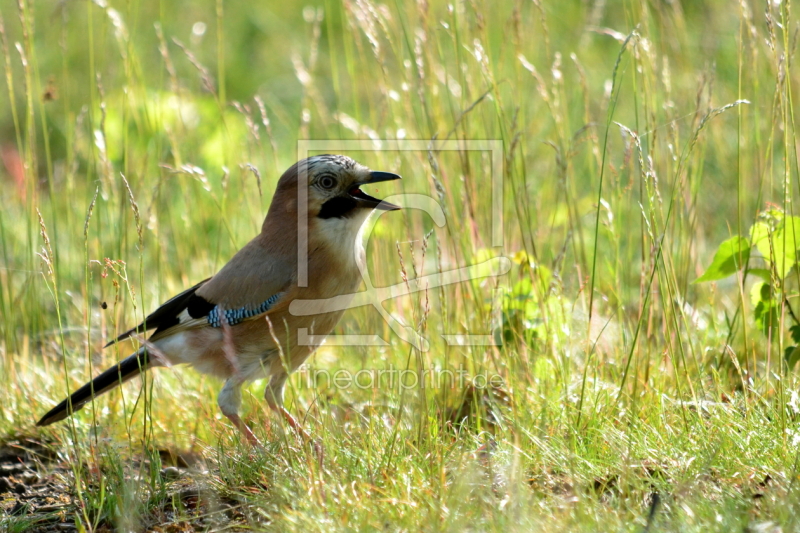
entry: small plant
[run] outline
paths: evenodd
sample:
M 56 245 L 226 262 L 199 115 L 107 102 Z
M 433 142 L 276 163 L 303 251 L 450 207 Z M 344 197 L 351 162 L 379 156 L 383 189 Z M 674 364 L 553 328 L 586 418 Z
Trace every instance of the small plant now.
M 741 271 L 743 283 L 750 274 L 759 278 L 750 288 L 750 298 L 753 308 L 753 317 L 757 326 L 771 342 L 778 339 L 784 310 L 792 321 L 789 330 L 793 344 L 785 349 L 785 359 L 791 369 L 800 359 L 800 323 L 789 300 L 799 297 L 800 277 L 799 257 L 800 247 L 800 217 L 787 215 L 781 209 L 773 208 L 758 216 L 747 237 L 736 235 L 722 242 L 716 252 L 710 266 L 694 283 L 708 282 L 722 279 Z
M 563 319 L 559 298 L 549 298 L 558 295 L 558 283 L 557 272 L 555 278 L 552 270 L 543 265 L 536 264 L 525 251 L 519 251 L 511 258 L 520 268 L 520 279 L 513 284 L 505 295 L 503 307 L 503 315 L 502 342 L 509 343 L 518 336 L 527 345 L 533 345 L 547 337 L 547 319 Z

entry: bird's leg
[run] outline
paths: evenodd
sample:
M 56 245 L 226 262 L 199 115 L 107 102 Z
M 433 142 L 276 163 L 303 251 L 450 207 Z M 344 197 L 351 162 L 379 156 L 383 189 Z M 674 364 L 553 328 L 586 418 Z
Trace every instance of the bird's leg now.
M 265 398 L 271 410 L 280 415 L 289 427 L 301 435 L 305 442 L 311 444 L 318 460 L 320 470 L 322 470 L 324 462 L 324 450 L 321 439 L 312 439 L 311 435 L 303 428 L 301 424 L 283 405 L 283 388 L 286 378 L 286 374 L 279 374 L 272 376 L 265 390 Z
M 224 413 L 227 418 L 242 432 L 249 443 L 254 446 L 261 446 L 260 442 L 249 427 L 247 426 L 238 414 L 230 414 Z
M 292 429 L 296 431 L 303 437 L 305 441 L 309 441 L 311 438 L 310 434 L 303 428 L 301 424 L 286 408 L 282 406 L 278 406 L 277 410 L 286 422 Z
M 279 415 L 283 418 L 287 425 L 300 434 L 307 443 L 311 440 L 311 436 L 302 426 L 297 420 L 283 405 L 283 390 L 285 382 L 288 376 L 286 373 L 281 373 L 272 375 L 266 388 L 264 396 L 271 410 Z
M 222 413 L 242 432 L 249 443 L 254 446 L 261 446 L 260 442 L 250 429 L 240 417 L 238 413 L 241 402 L 241 381 L 233 379 L 228 379 L 218 396 L 218 404 Z
M 288 425 L 302 436 L 305 442 L 311 444 L 318 460 L 320 471 L 323 467 L 324 463 L 324 448 L 320 438 L 312 439 L 310 434 L 303 428 L 301 424 L 286 408 L 281 405 L 277 409 Z

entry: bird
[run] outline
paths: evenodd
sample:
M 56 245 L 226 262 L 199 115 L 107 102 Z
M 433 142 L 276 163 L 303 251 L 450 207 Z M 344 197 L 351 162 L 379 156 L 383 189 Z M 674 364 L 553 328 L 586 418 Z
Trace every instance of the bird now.
M 259 234 L 236 253 L 215 275 L 198 283 L 163 303 L 140 324 L 119 335 L 104 348 L 131 338 L 140 339 L 140 347 L 131 355 L 101 373 L 50 410 L 37 422 L 37 426 L 47 426 L 71 416 L 94 398 L 154 367 L 187 364 L 200 372 L 225 379 L 217 399 L 220 410 L 251 444 L 258 445 L 258 439 L 239 415 L 242 386 L 256 379 L 268 379 L 263 396 L 270 409 L 282 417 L 289 426 L 305 437 L 310 437 L 283 404 L 283 391 L 288 376 L 308 358 L 339 321 L 343 310 L 331 311 L 320 305 L 319 313 L 293 316 L 288 308 L 293 300 L 321 300 L 354 293 L 362 280 L 359 265 L 365 254 L 360 230 L 369 215 L 375 211 L 395 211 L 401 207 L 365 194 L 360 187 L 401 178 L 397 174 L 372 170 L 344 155 L 328 154 L 309 157 L 294 164 L 280 178 Z M 304 328 L 313 333 L 306 345 L 298 342 L 298 331 Z M 298 261 L 299 246 L 307 247 L 306 265 Z M 303 224 L 302 203 L 307 203 L 307 224 Z M 300 268 L 305 268 L 307 282 L 302 281 Z M 147 340 L 141 336 L 152 330 Z

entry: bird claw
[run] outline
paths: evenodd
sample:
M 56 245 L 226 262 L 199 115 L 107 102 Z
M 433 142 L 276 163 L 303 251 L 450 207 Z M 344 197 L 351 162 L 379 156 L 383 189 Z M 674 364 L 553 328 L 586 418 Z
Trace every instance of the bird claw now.
M 261 443 L 251 430 L 237 414 L 229 415 L 226 414 L 227 418 L 242 432 L 245 438 L 248 442 L 251 445 L 258 448 L 263 448 L 263 445 Z
M 283 407 L 280 407 L 279 410 L 287 425 L 297 432 L 301 436 L 305 442 L 311 441 L 311 436 L 294 417 L 288 410 Z
M 322 469 L 324 462 L 324 448 L 321 438 L 312 438 L 310 434 L 303 428 L 301 424 L 288 410 L 283 407 L 280 407 L 280 412 L 287 424 L 303 438 L 304 443 L 310 444 L 317 458 L 320 469 Z
M 310 444 L 318 461 L 319 468 L 323 469 L 325 453 L 321 438 L 313 438 L 291 414 L 286 408 L 281 407 L 280 412 L 286 423 L 289 426 L 298 434 L 302 437 L 304 443 Z M 244 422 L 238 414 L 226 415 L 226 417 L 242 432 L 246 440 L 255 448 L 264 449 L 264 447 L 252 431 Z

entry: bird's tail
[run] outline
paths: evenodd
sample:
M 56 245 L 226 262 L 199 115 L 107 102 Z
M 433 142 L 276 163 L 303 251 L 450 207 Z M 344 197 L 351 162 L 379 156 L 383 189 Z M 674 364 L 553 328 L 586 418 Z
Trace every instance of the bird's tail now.
M 151 366 L 146 350 L 142 349 L 103 372 L 90 382 L 82 386 L 69 397 L 61 402 L 47 413 L 37 422 L 37 426 L 46 426 L 66 418 L 79 410 L 94 397 L 98 396 L 116 387 L 143 372 Z

